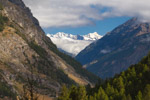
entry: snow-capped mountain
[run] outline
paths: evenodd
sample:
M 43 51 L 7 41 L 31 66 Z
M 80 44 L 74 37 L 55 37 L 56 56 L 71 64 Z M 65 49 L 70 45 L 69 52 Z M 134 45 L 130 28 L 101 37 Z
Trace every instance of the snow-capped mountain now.
M 84 40 L 93 40 L 91 41 L 97 40 L 103 37 L 96 32 L 93 33 L 90 33 L 86 35 L 83 35 Z
M 87 34 L 88 35 L 74 35 L 62 32 L 59 32 L 55 34 L 47 34 L 48 38 L 49 36 L 55 45 L 56 44 L 57 47 L 66 52 L 73 55 L 74 56 L 75 56 L 82 50 L 91 43 L 103 37 L 96 32 Z
M 92 41 L 100 39 L 102 36 L 100 35 L 96 32 L 87 34 L 88 35 L 74 35 L 62 32 L 59 32 L 55 34 L 47 34 L 47 36 L 51 38 L 51 37 L 56 38 L 68 38 L 76 40 L 91 40 Z

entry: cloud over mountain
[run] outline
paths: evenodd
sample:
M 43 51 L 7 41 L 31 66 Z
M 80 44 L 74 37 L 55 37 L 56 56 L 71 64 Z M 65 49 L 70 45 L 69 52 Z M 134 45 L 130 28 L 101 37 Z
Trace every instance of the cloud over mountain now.
M 92 20 L 100 20 L 104 18 L 111 17 L 120 16 L 124 16 L 137 17 L 142 21 L 146 21 L 150 22 L 150 1 L 148 0 L 83 0 L 43 0 L 45 1 L 39 0 L 22 0 L 24 1 L 26 5 L 30 7 L 35 17 L 39 20 L 41 25 L 44 27 L 60 27 L 69 26 L 74 27 L 92 24 L 94 24 L 94 21 Z
M 87 46 L 93 42 L 103 37 L 96 32 L 87 34 L 88 35 L 82 35 L 84 36 L 79 35 L 75 35 L 69 34 L 63 32 L 59 32 L 55 34 L 47 34 L 48 38 L 49 36 L 55 45 L 56 44 L 58 48 L 68 53 L 73 55 L 74 56 L 75 56 L 82 50 Z

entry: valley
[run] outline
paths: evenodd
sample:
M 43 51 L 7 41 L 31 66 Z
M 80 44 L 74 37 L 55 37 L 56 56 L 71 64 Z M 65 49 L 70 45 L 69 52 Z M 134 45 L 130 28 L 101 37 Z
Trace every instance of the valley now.
M 136 14 L 127 20 L 121 24 L 105 34 L 101 32 L 110 30 L 111 23 L 102 23 L 106 16 L 109 19 L 107 10 L 112 13 L 114 11 L 113 7 L 102 9 L 105 3 L 94 1 L 81 2 L 79 1 L 65 1 L 46 0 L 41 2 L 40 0 L 0 0 L 0 100 L 150 100 L 150 24 L 147 17 L 140 17 Z M 117 15 L 111 15 L 115 18 L 109 20 L 116 20 L 121 13 L 117 11 Z M 122 11 L 129 7 L 125 7 L 124 9 L 119 9 Z M 144 4 L 139 2 L 138 6 Z M 52 32 L 57 34 L 49 34 Z M 118 3 L 113 3 L 114 5 Z M 147 14 L 142 16 L 149 15 Z M 73 33 L 75 34 L 68 34 Z

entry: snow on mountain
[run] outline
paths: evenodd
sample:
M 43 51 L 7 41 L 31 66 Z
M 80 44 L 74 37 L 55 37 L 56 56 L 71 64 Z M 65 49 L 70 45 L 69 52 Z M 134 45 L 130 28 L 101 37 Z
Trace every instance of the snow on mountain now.
M 80 35 L 74 35 L 62 32 L 59 32 L 55 34 L 47 34 L 48 37 L 51 38 L 51 39 L 56 46 L 62 50 L 66 51 L 64 52 L 68 52 L 68 53 L 73 55 L 74 56 L 75 56 L 82 50 L 87 46 L 93 42 L 103 37 L 96 32 L 87 34 L 88 35 L 82 35 L 84 36 Z
M 97 40 L 103 37 L 96 32 L 93 33 L 90 33 L 86 35 L 83 35 L 84 40 L 93 40 L 91 41 Z

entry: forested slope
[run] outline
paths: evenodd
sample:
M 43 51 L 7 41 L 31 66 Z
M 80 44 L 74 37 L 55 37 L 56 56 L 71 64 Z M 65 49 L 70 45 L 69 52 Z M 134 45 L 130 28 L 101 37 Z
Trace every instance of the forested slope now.
M 88 86 L 87 90 L 85 87 L 78 87 L 72 86 L 72 87 L 68 89 L 64 87 L 63 86 L 62 93 L 60 99 L 61 100 L 99 100 L 150 100 L 150 54 L 149 52 L 148 56 L 144 57 L 139 63 L 131 66 L 125 71 L 119 74 L 120 75 L 115 75 L 115 77 L 111 79 L 108 79 L 103 82 L 99 83 L 95 88 L 89 88 Z M 70 98 L 68 99 L 63 99 L 65 98 Z

